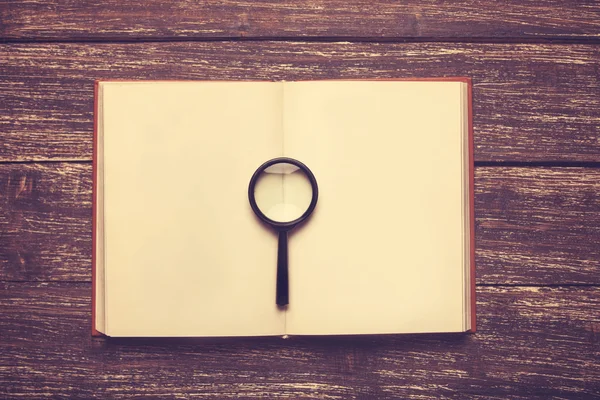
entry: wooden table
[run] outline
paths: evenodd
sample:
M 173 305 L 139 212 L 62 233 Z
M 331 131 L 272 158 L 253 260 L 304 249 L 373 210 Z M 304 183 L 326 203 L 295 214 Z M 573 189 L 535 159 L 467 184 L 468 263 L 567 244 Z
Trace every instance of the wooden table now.
M 139 4 L 114 0 L 96 2 L 47 0 L 0 4 L 0 179 L 0 398 L 62 397 L 67 398 L 279 398 L 352 399 L 420 398 L 600 398 L 600 5 L 599 1 L 507 1 L 500 3 L 469 1 L 293 1 L 146 1 Z M 427 77 L 435 76 L 471 76 L 474 83 L 475 176 L 478 332 L 474 335 L 446 335 L 185 341 L 177 340 L 106 340 L 90 338 L 91 250 L 91 176 L 93 88 L 94 79 L 204 79 L 293 80 L 297 79 Z

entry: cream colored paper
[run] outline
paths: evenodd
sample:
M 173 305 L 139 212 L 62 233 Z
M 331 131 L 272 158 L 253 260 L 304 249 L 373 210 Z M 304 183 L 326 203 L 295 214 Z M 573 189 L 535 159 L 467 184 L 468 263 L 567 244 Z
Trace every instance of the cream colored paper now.
M 287 333 L 292 334 L 348 334 L 464 331 L 463 288 L 463 253 L 461 161 L 464 106 L 461 95 L 464 84 L 456 82 L 395 82 L 365 81 L 359 82 L 324 81 L 285 83 L 284 151 L 286 155 L 301 160 L 311 168 L 321 188 L 318 206 L 311 220 L 289 237 L 290 283 L 290 304 L 287 317 Z
M 273 235 L 254 218 L 247 199 L 247 185 L 251 173 L 266 160 L 280 155 L 282 147 L 282 85 L 270 83 L 164 82 L 102 83 L 103 91 L 104 165 L 106 334 L 116 336 L 243 336 L 284 334 L 284 316 L 275 305 L 275 283 L 276 241 Z

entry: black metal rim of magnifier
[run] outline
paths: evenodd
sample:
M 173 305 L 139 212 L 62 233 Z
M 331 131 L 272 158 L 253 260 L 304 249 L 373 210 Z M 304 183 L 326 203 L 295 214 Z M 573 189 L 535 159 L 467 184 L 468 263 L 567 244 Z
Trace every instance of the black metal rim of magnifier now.
M 270 160 L 261 165 L 252 176 L 249 184 L 248 193 L 249 201 L 252 209 L 257 216 L 264 222 L 270 225 L 279 231 L 289 231 L 302 222 L 311 214 L 316 206 L 318 198 L 318 187 L 316 179 L 311 170 L 303 163 L 295 159 L 287 157 L 279 157 Z M 312 190 L 312 199 L 306 211 L 301 216 L 294 220 L 286 222 L 275 221 L 269 218 L 261 211 L 256 202 L 254 192 L 255 186 L 261 173 L 266 169 L 273 165 L 281 163 L 285 163 L 294 165 L 304 172 L 310 182 Z

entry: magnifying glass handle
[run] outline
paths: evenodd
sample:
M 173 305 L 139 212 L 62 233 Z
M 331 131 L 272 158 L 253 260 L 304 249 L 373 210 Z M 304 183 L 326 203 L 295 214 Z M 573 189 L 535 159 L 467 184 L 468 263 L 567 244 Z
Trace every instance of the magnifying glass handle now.
M 278 248 L 277 274 L 276 291 L 276 303 L 280 306 L 286 306 L 289 302 L 289 291 L 288 268 L 288 236 L 287 231 L 279 231 Z

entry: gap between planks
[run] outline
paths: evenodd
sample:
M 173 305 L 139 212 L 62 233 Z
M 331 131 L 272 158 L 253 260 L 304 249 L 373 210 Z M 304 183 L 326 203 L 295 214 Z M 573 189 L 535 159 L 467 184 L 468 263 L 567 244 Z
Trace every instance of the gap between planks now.
M 547 168 L 551 167 L 574 168 L 600 168 L 600 162 L 584 161 L 569 161 L 556 160 L 552 161 L 533 161 L 529 162 L 525 161 L 474 161 L 474 167 L 504 167 L 527 168 Z M 92 163 L 92 158 L 75 158 L 53 159 L 10 160 L 0 160 L 0 165 L 29 164 L 42 164 L 63 163 L 86 164 Z
M 554 288 L 558 289 L 563 288 L 600 288 L 600 284 L 575 283 L 557 284 L 511 284 L 481 283 L 477 283 L 475 287 L 488 288 Z M 91 280 L 73 280 L 75 281 L 67 280 L 0 280 L 0 284 L 30 285 L 55 286 L 67 285 L 74 286 L 88 286 L 92 284 Z
M 121 37 L 91 37 L 85 38 L 62 39 L 50 38 L 0 38 L 0 44 L 120 44 L 196 42 L 262 42 L 266 41 L 298 43 L 336 43 L 340 42 L 353 43 L 443 43 L 488 44 L 578 44 L 589 45 L 600 44 L 600 37 L 578 36 L 572 36 L 564 37 L 560 36 L 526 37 L 370 37 L 336 36 L 254 36 L 245 37 L 239 36 L 229 37 L 225 36 L 213 37 L 141 37 L 137 38 Z

